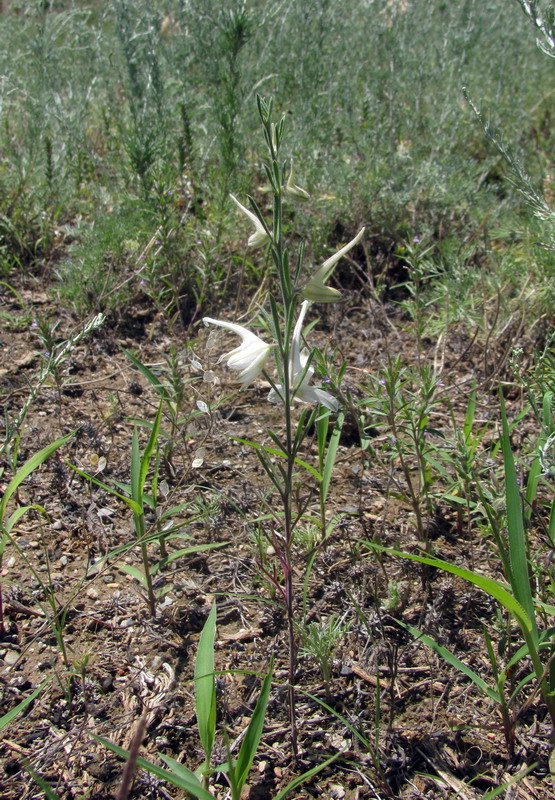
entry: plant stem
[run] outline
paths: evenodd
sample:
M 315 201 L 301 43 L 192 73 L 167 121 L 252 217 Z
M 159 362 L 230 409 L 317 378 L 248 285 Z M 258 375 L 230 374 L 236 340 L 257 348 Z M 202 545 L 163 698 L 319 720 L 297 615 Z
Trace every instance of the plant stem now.
M 156 613 L 156 600 L 153 587 L 147 548 L 145 541 L 146 534 L 144 520 L 144 515 L 135 514 L 135 528 L 139 539 L 147 590 L 148 602 L 151 617 L 155 619 Z

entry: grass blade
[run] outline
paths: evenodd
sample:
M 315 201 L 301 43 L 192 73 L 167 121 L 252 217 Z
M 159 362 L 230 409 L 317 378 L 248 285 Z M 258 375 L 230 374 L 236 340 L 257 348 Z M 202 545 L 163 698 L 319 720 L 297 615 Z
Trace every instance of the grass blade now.
M 136 762 L 137 766 L 166 781 L 172 785 L 185 790 L 195 797 L 199 800 L 214 800 L 213 795 L 203 788 L 200 782 L 193 773 L 189 773 L 187 778 L 183 769 L 178 775 L 171 771 L 163 769 L 141 757 L 137 757 Z M 94 735 L 94 739 L 122 758 L 127 759 L 129 755 L 129 751 L 123 749 L 102 737 Z
M 479 689 L 495 703 L 500 705 L 501 699 L 499 693 L 488 685 L 482 678 L 463 662 L 459 660 L 456 656 L 444 647 L 438 644 L 434 639 L 420 631 L 416 628 L 397 619 L 397 623 L 407 630 L 418 641 L 422 642 L 428 647 L 443 658 L 446 662 L 471 679 Z
M 534 607 L 530 583 L 527 555 L 527 542 L 523 519 L 522 506 L 518 485 L 514 460 L 511 448 L 509 430 L 504 400 L 500 394 L 502 422 L 502 448 L 505 471 L 506 497 L 510 573 L 508 577 L 516 599 L 524 609 L 531 620 L 532 626 L 531 630 L 536 643 L 538 639 L 538 632 L 535 618 Z
M 269 671 L 263 682 L 260 694 L 240 749 L 234 771 L 236 784 L 236 790 L 240 794 L 248 776 L 255 755 L 258 748 L 264 725 L 267 705 L 273 676 L 273 658 L 271 659 Z
M 49 682 L 49 678 L 42 683 L 27 697 L 18 704 L 12 709 L 1 717 L 0 718 L 0 730 L 8 726 L 12 720 L 28 706 L 42 691 Z
M 51 443 L 37 453 L 30 457 L 17 472 L 8 485 L 0 502 L 0 521 L 3 519 L 6 507 L 10 499 L 17 490 L 23 481 L 38 467 L 73 436 L 73 432 Z
M 197 722 L 199 734 L 205 755 L 205 763 L 207 770 L 209 767 L 215 736 L 216 718 L 216 695 L 214 679 L 214 647 L 217 610 L 215 602 L 207 619 L 200 637 L 195 665 L 194 679 Z

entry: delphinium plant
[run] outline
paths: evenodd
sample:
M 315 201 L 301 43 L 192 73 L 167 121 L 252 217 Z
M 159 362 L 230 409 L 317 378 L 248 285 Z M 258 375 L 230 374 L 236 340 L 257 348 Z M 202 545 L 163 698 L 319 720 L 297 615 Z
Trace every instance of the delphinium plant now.
M 315 375 L 314 350 L 303 346 L 303 329 L 311 303 L 332 302 L 340 298 L 340 291 L 326 285 L 335 266 L 342 256 L 357 244 L 363 236 L 362 228 L 356 237 L 326 260 L 312 275 L 307 276 L 303 267 L 304 244 L 300 244 L 296 260 L 292 258 L 283 234 L 283 207 L 286 200 L 309 201 L 309 194 L 296 184 L 292 163 L 283 161 L 281 150 L 284 133 L 284 118 L 275 124 L 272 120 L 272 103 L 258 97 L 257 102 L 268 154 L 264 167 L 273 198 L 272 220 L 268 220 L 254 199 L 249 197 L 249 208 L 232 197 L 239 210 L 254 224 L 254 231 L 248 241 L 249 246 L 269 248 L 277 287 L 268 295 L 269 311 L 261 310 L 261 315 L 271 339 L 267 341 L 248 329 L 235 323 L 204 317 L 205 324 L 222 327 L 241 338 L 241 344 L 221 357 L 230 368 L 238 371 L 238 379 L 245 389 L 260 375 L 270 384 L 269 401 L 280 404 L 283 410 L 283 423 L 280 432 L 268 430 L 271 446 L 248 442 L 254 449 L 279 498 L 279 503 L 270 507 L 273 520 L 268 534 L 282 569 L 281 579 L 272 576 L 286 608 L 289 664 L 288 699 L 293 754 L 297 753 L 297 733 L 295 703 L 295 679 L 298 645 L 295 627 L 295 592 L 293 579 L 294 553 L 294 534 L 306 511 L 310 498 L 297 502 L 298 474 L 300 469 L 315 478 L 317 487 L 322 485 L 322 475 L 301 457 L 308 434 L 322 413 L 339 410 L 339 401 L 329 392 L 311 384 Z M 297 402 L 314 407 L 296 412 Z M 269 366 L 273 356 L 277 379 Z

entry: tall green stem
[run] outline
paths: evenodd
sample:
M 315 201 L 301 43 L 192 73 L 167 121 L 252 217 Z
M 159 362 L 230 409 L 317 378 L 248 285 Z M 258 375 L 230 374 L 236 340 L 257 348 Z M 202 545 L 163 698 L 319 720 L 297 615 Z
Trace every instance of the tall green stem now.
M 152 618 L 156 617 L 156 600 L 154 592 L 148 556 L 147 546 L 145 542 L 146 533 L 144 521 L 144 514 L 134 514 L 134 520 L 136 533 L 140 543 L 141 552 L 145 577 L 149 609 Z

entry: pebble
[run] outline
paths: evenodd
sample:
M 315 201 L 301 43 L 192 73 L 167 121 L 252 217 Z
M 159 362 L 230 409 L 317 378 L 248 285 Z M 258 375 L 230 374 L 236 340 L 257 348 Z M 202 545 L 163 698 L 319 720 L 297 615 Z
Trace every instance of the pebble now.
M 11 568 L 15 565 L 16 561 L 15 557 L 13 556 L 12 556 L 8 559 L 7 563 L 7 567 L 10 568 Z
M 4 662 L 10 666 L 15 664 L 20 658 L 20 654 L 16 651 L 12 650 L 8 650 L 4 657 Z
M 100 595 L 100 594 L 99 590 L 94 587 L 90 587 L 87 591 L 86 593 L 87 597 L 93 600 L 95 600 L 99 599 Z

